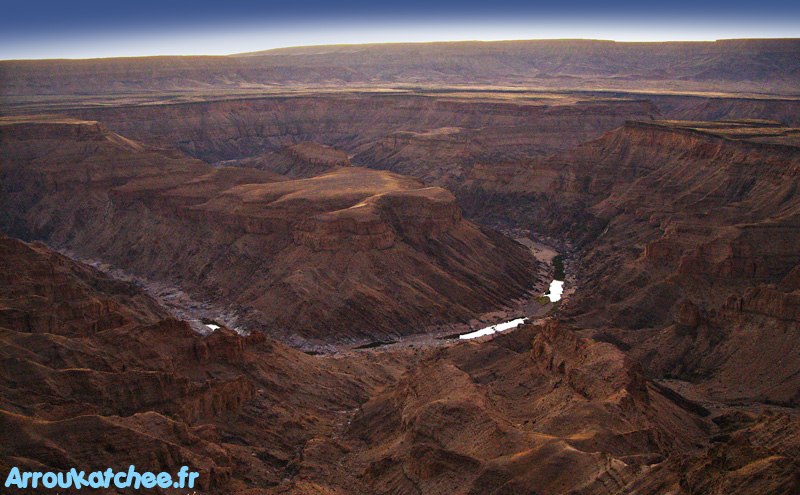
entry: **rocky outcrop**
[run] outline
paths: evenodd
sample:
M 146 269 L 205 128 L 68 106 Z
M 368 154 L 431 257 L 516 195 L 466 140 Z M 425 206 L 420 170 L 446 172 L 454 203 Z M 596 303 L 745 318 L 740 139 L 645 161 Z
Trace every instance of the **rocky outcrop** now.
M 387 170 L 423 179 L 429 185 L 453 185 L 465 179 L 474 163 L 524 157 L 544 157 L 570 148 L 620 126 L 628 119 L 648 119 L 660 113 L 652 104 L 642 99 L 626 98 L 611 100 L 606 98 L 573 96 L 567 98 L 545 94 L 514 98 L 501 94 L 387 94 L 355 93 L 351 95 L 316 93 L 290 96 L 252 98 L 242 100 L 132 106 L 98 109 L 74 108 L 69 113 L 80 118 L 100 121 L 119 134 L 157 145 L 176 147 L 189 155 L 211 162 L 225 161 L 299 177 L 318 174 L 333 165 L 344 165 L 344 157 L 339 153 L 305 143 L 309 141 L 341 150 L 351 155 L 353 165 Z
M 312 178 L 293 180 L 249 168 L 216 168 L 176 153 L 133 143 L 92 122 L 66 121 L 68 129 L 81 129 L 83 138 L 73 139 L 73 130 L 52 134 L 64 119 L 42 119 L 42 127 L 26 118 L 9 118 L 0 123 L 3 140 L 2 186 L 8 199 L 3 208 L 2 228 L 22 237 L 41 239 L 75 252 L 85 258 L 100 259 L 142 276 L 180 286 L 202 298 L 211 298 L 237 309 L 244 324 L 283 338 L 352 338 L 416 332 L 431 323 L 469 319 L 481 311 L 498 306 L 532 288 L 537 281 L 535 263 L 526 248 L 463 219 L 452 195 L 443 189 L 423 186 L 419 181 L 391 173 L 346 166 Z
M 632 123 L 573 150 L 535 163 L 520 163 L 505 193 L 491 180 L 484 190 L 479 177 L 471 185 L 472 189 L 458 191 L 463 196 L 474 195 L 474 203 L 486 205 L 484 212 L 549 233 L 560 233 L 581 246 L 584 271 L 579 274 L 581 290 L 571 297 L 562 314 L 584 328 L 600 328 L 599 336 L 622 346 L 654 372 L 707 383 L 722 397 L 739 400 L 748 397 L 783 403 L 792 403 L 791 385 L 798 363 L 787 355 L 774 370 L 775 360 L 798 332 L 793 281 L 800 251 L 800 201 L 797 195 L 799 132 L 775 122 L 752 121 L 699 122 L 653 121 Z M 747 342 L 760 342 L 756 348 Z
M 632 493 L 651 494 L 669 493 L 684 494 L 696 493 L 721 494 L 734 492 L 743 494 L 780 493 L 792 493 L 800 489 L 800 482 L 796 475 L 798 468 L 796 457 L 798 446 L 798 424 L 796 418 L 785 414 L 768 413 L 757 416 L 750 414 L 735 413 L 717 418 L 716 422 L 722 427 L 723 432 L 715 437 L 715 443 L 709 451 L 700 456 L 690 456 L 673 459 L 656 467 L 629 488 Z
M 567 328 L 551 323 L 499 335 L 490 342 L 464 344 L 434 352 L 402 380 L 362 405 L 349 427 L 348 434 L 363 443 L 356 458 L 364 467 L 363 479 L 375 493 L 388 493 L 399 488 L 416 493 L 484 493 L 500 486 L 528 493 L 532 483 L 537 493 L 611 493 L 621 491 L 651 465 L 678 451 L 686 452 L 696 449 L 707 425 L 699 414 L 685 410 L 643 377 L 640 369 L 613 346 L 576 338 Z
M 168 313 L 153 300 L 144 296 L 131 284 L 113 280 L 88 267 L 74 264 L 40 244 L 27 245 L 4 236 L 0 240 L 0 248 L 4 254 L 0 262 L 0 297 L 15 301 L 14 305 L 0 307 L 0 326 L 19 332 L 63 335 L 76 335 L 86 332 L 93 334 L 130 323 L 151 323 L 167 317 Z
M 166 311 L 138 289 L 115 281 L 88 267 L 69 260 L 42 246 L 0 236 L 0 273 L 3 277 L 0 305 L 5 315 L 12 314 L 25 321 L 52 320 L 49 328 L 22 326 L 4 319 L 0 324 L 0 465 L 6 477 L 11 466 L 25 470 L 62 472 L 74 468 L 88 472 L 100 469 L 126 470 L 133 464 L 139 472 L 176 472 L 185 465 L 200 473 L 195 489 L 208 493 L 236 493 L 255 486 L 262 488 L 275 485 L 291 474 L 287 463 L 301 446 L 316 437 L 328 435 L 343 411 L 357 406 L 374 386 L 395 373 L 376 364 L 350 363 L 341 366 L 336 360 L 316 359 L 272 341 L 259 334 L 244 338 L 223 327 L 205 337 L 193 333 L 187 323 L 164 317 Z M 95 301 L 116 301 L 114 311 L 120 317 L 112 321 L 104 314 L 83 312 L 78 319 L 59 316 L 58 307 L 85 307 Z M 45 493 L 52 490 L 39 485 L 38 489 L 5 490 L 10 493 Z
M 350 160 L 344 151 L 310 142 L 302 142 L 292 145 L 287 145 L 267 154 L 236 160 L 232 160 L 224 162 L 226 166 L 239 166 L 274 172 L 288 177 L 299 178 L 311 177 L 325 173 L 339 167 L 347 167 L 351 166 Z

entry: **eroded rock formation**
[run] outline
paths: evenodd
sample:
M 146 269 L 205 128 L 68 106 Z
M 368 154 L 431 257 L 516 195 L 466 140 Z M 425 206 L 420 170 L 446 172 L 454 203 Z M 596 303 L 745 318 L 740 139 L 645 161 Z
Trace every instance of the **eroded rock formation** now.
M 688 453 L 702 449 L 708 426 L 701 407 L 686 402 L 679 404 L 662 394 L 663 389 L 645 380 L 639 367 L 611 345 L 578 338 L 556 323 L 527 328 L 481 343 L 467 343 L 431 353 L 418 367 L 362 406 L 351 423 L 348 434 L 363 444 L 355 458 L 365 466 L 362 479 L 378 494 L 401 490 L 412 493 L 613 493 L 625 490 L 625 486 L 674 452 Z
M 535 262 L 527 249 L 496 233 L 464 220 L 451 193 L 392 173 L 348 166 L 318 176 L 298 181 L 243 167 L 216 168 L 173 151 L 151 148 L 116 135 L 95 122 L 55 118 L 48 119 L 8 118 L 1 123 L 2 147 L 3 229 L 22 237 L 44 240 L 88 258 L 101 259 L 148 278 L 170 281 L 200 296 L 236 306 L 244 323 L 281 337 L 354 338 L 421 331 L 427 324 L 469 319 L 477 313 L 500 305 L 532 288 L 537 283 Z
M 341 150 L 311 142 L 302 142 L 291 145 L 287 145 L 267 154 L 225 162 L 225 166 L 241 166 L 270 171 L 283 175 L 296 178 L 300 177 L 304 178 L 322 174 L 336 168 L 352 166 L 346 151 Z
M 505 180 L 496 173 L 487 180 L 478 176 L 459 192 L 471 212 L 471 201 L 484 206 L 483 214 L 525 223 L 542 231 L 563 233 L 582 245 L 581 291 L 571 300 L 566 313 L 582 328 L 600 328 L 603 337 L 623 346 L 655 372 L 711 382 L 716 392 L 730 399 L 756 396 L 783 403 L 793 403 L 792 375 L 797 367 L 794 357 L 777 358 L 786 365 L 775 371 L 770 364 L 797 336 L 795 275 L 800 258 L 800 203 L 796 188 L 800 165 L 796 129 L 764 121 L 698 122 L 660 122 L 633 122 L 594 141 L 542 161 L 517 163 Z M 761 345 L 754 347 L 745 342 L 755 338 Z
M 640 367 L 612 345 L 578 337 L 558 322 L 529 326 L 489 341 L 460 343 L 440 348 L 353 353 L 335 358 L 309 356 L 256 333 L 244 338 L 223 327 L 206 337 L 194 333 L 185 322 L 172 319 L 139 289 L 118 282 L 36 244 L 30 245 L 4 236 L 0 240 L 3 320 L 0 330 L 2 388 L 0 392 L 0 467 L 47 471 L 112 469 L 123 470 L 133 463 L 140 470 L 176 472 L 183 464 L 200 473 L 198 492 L 216 494 L 397 493 L 499 493 L 608 493 L 643 486 L 642 493 L 658 493 L 655 488 L 675 482 L 679 466 L 693 465 L 692 484 L 741 483 L 741 476 L 722 473 L 702 462 L 706 458 L 732 457 L 772 475 L 768 486 L 794 487 L 790 460 L 767 455 L 790 452 L 797 438 L 775 435 L 793 427 L 789 417 L 730 415 L 711 423 L 707 409 L 645 378 Z M 45 304 L 84 309 L 55 319 L 48 329 L 24 325 L 50 309 Z M 94 310 L 98 301 L 109 301 L 116 320 Z M 721 435 L 711 450 L 707 441 L 713 433 Z M 46 493 L 42 488 L 18 493 Z
M 246 339 L 223 327 L 205 338 L 194 333 L 187 323 L 167 317 L 167 312 L 136 287 L 119 282 L 37 244 L 30 245 L 3 235 L 0 239 L 0 315 L 0 375 L 3 381 L 0 390 L 0 462 L 5 476 L 12 465 L 27 470 L 126 470 L 132 463 L 141 472 L 177 471 L 183 464 L 200 473 L 197 489 L 205 493 L 232 493 L 249 486 L 267 487 L 278 484 L 287 474 L 286 464 L 296 455 L 296 449 L 318 435 L 327 436 L 340 417 L 339 411 L 352 409 L 366 399 L 369 390 L 394 375 L 393 368 L 313 358 L 255 333 Z M 38 490 L 17 490 L 21 493 L 50 493 L 40 485 Z M 324 381 L 327 392 L 315 389 Z
M 732 90 L 794 92 L 797 40 L 664 45 L 655 64 L 648 45 L 569 41 L 427 46 L 424 61 L 414 45 L 290 49 L 239 57 L 1 63 L 2 113 L 60 108 L 77 117 L 11 117 L 0 121 L 0 229 L 180 287 L 237 313 L 241 322 L 295 343 L 308 338 L 339 341 L 417 331 L 431 323 L 469 319 L 482 310 L 500 306 L 535 283 L 534 266 L 525 249 L 461 216 L 498 226 L 527 229 L 565 241 L 568 269 L 579 287 L 548 320 L 474 342 L 429 339 L 328 356 L 309 356 L 255 332 L 246 338 L 224 327 L 202 337 L 131 284 L 114 280 L 38 244 L 0 238 L 0 471 L 123 468 L 174 472 L 184 464 L 200 472 L 200 492 L 214 494 L 656 494 L 800 493 L 797 342 L 800 331 L 799 131 L 766 118 L 797 126 L 797 99 L 790 95 L 720 93 Z M 462 84 L 520 84 L 517 88 L 466 87 Z M 296 84 L 337 86 L 313 92 Z M 411 80 L 415 89 L 385 86 Z M 727 120 L 697 123 L 659 119 Z M 342 92 L 344 80 L 361 86 Z M 71 95 L 78 83 L 88 96 Z

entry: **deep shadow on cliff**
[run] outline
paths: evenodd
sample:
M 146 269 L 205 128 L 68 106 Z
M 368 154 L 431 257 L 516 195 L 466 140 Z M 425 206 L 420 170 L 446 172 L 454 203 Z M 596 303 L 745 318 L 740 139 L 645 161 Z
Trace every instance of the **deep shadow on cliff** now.
M 183 464 L 200 473 L 196 493 L 222 494 L 495 493 L 542 494 L 673 493 L 720 493 L 735 487 L 738 493 L 790 493 L 797 488 L 797 419 L 787 414 L 711 413 L 706 408 L 646 378 L 639 365 L 613 345 L 582 338 L 558 322 L 525 327 L 493 339 L 429 349 L 357 352 L 337 357 L 312 357 L 258 334 L 244 338 L 223 327 L 207 337 L 193 333 L 186 323 L 165 316 L 165 311 L 137 288 L 117 281 L 41 246 L 4 237 L 0 237 L 0 274 L 4 282 L 0 294 L 0 344 L 2 387 L 0 391 L 0 466 L 42 471 L 123 469 L 134 463 L 139 471 L 176 472 Z M 50 493 L 26 488 L 18 493 Z M 154 493 L 179 493 L 155 488 Z
M 344 413 L 366 400 L 371 389 L 393 376 L 398 366 L 317 359 L 266 338 L 259 332 L 246 339 L 223 327 L 205 338 L 193 333 L 187 323 L 173 319 L 138 288 L 115 281 L 90 268 L 74 262 L 38 244 L 29 245 L 4 236 L 0 239 L 2 290 L 1 328 L 2 380 L 0 457 L 4 473 L 13 465 L 23 470 L 96 470 L 111 467 L 121 471 L 132 463 L 141 471 L 176 471 L 184 464 L 199 472 L 199 493 L 230 493 L 251 485 L 266 487 L 276 485 L 292 471 L 287 466 L 315 436 L 328 436 Z
M 535 287 L 538 267 L 527 249 L 495 232 L 463 219 L 454 197 L 447 191 L 397 174 L 354 167 L 340 167 L 309 179 L 293 180 L 268 172 L 239 167 L 216 168 L 173 151 L 148 147 L 115 134 L 95 122 L 39 117 L 35 118 L 6 118 L 0 123 L 2 158 L 0 182 L 4 198 L 0 223 L 5 231 L 27 239 L 39 239 L 87 258 L 102 260 L 152 280 L 169 282 L 204 299 L 233 308 L 245 326 L 285 339 L 337 340 L 414 333 L 431 324 L 468 320 L 478 313 L 495 308 Z
M 545 160 L 516 163 L 507 178 L 497 177 L 487 166 L 487 176 L 474 178 L 457 191 L 466 210 L 500 222 L 525 224 L 532 229 L 570 238 L 580 250 L 580 289 L 561 313 L 581 329 L 620 346 L 659 376 L 676 377 L 702 384 L 717 397 L 732 401 L 749 399 L 796 406 L 796 371 L 800 365 L 790 351 L 799 331 L 796 277 L 800 260 L 800 197 L 797 192 L 797 179 L 800 172 L 799 130 L 764 121 L 694 122 L 632 122 L 600 138 Z
M 456 45 L 432 46 L 425 61 L 426 88 L 341 91 L 341 80 L 358 85 L 378 74 L 408 73 L 408 46 L 369 47 L 363 59 L 346 46 L 322 56 L 311 48 L 227 58 L 5 63 L 12 80 L 9 108 L 65 108 L 74 118 L 9 118 L 0 126 L 2 230 L 27 239 L 36 239 L 182 287 L 237 310 L 245 323 L 281 338 L 367 339 L 415 331 L 431 323 L 465 319 L 503 304 L 535 283 L 535 267 L 522 247 L 475 223 L 532 231 L 562 241 L 579 288 L 549 321 L 480 341 L 312 357 L 256 333 L 244 338 L 224 327 L 203 338 L 137 289 L 33 244 L 2 237 L 2 443 L 0 472 L 13 465 L 52 470 L 135 465 L 170 472 L 187 463 L 201 472 L 202 493 L 384 494 L 799 493 L 797 339 L 800 334 L 799 137 L 795 96 L 716 93 L 733 89 L 785 93 L 795 87 L 796 40 L 674 44 L 657 62 L 612 43 L 549 43 L 538 63 L 559 63 L 554 75 L 519 61 L 526 44 L 485 45 L 521 51 L 493 58 L 510 64 L 521 89 L 436 86 L 497 70 L 458 57 Z M 283 89 L 200 91 L 197 85 L 250 83 L 254 77 L 282 77 L 337 86 L 329 91 Z M 69 94 L 88 72 L 102 96 Z M 681 74 L 682 82 L 657 79 L 664 64 Z M 581 66 L 581 52 L 604 56 L 597 67 Z M 526 88 L 548 79 L 551 92 Z M 30 97 L 49 84 L 54 95 Z M 159 90 L 140 94 L 142 80 Z

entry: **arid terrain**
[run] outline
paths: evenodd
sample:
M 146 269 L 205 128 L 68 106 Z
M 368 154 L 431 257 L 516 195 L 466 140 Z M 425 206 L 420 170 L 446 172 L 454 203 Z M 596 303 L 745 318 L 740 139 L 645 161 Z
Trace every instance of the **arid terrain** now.
M 409 44 L 294 48 L 227 56 L 0 62 L 0 470 L 54 471 L 140 468 L 175 473 L 183 464 L 200 473 L 196 494 L 399 495 L 800 494 L 800 95 L 800 41 L 790 39 L 648 44 L 580 41 Z M 464 341 L 458 336 L 517 318 L 525 323 L 492 335 Z M 564 297 L 556 302 L 545 296 L 552 281 L 564 279 Z M 185 490 L 155 488 L 152 493 L 183 494 Z M 110 487 L 89 493 L 135 493 Z M 54 493 L 45 488 L 8 493 Z

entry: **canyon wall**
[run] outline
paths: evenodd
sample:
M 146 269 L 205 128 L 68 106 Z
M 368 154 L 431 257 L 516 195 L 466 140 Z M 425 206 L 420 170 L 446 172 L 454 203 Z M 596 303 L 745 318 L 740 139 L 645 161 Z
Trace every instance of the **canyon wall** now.
M 569 148 L 617 127 L 629 119 L 643 119 L 658 115 L 658 110 L 646 101 L 581 99 L 546 96 L 516 99 L 380 94 L 356 93 L 349 95 L 325 94 L 259 98 L 182 104 L 70 110 L 69 114 L 84 119 L 101 121 L 115 132 L 144 142 L 175 147 L 192 156 L 211 162 L 256 156 L 290 145 L 308 141 L 341 149 L 350 154 L 354 165 L 391 170 L 422 177 L 430 175 L 426 169 L 441 161 L 440 167 L 466 167 L 478 156 L 544 156 Z M 425 155 L 432 148 L 424 136 L 433 136 L 440 140 L 455 139 L 454 143 L 431 157 Z
M 201 299 L 230 306 L 245 326 L 288 339 L 328 339 L 367 338 L 423 331 L 426 325 L 467 320 L 537 286 L 536 264 L 528 250 L 497 233 L 464 220 L 451 193 L 404 176 L 355 167 L 343 167 L 313 178 L 295 180 L 248 168 L 216 168 L 173 151 L 148 147 L 114 134 L 97 123 L 57 118 L 12 118 L 2 120 L 2 165 L 0 178 L 4 200 L 1 226 L 7 232 L 27 239 L 40 239 L 89 259 L 102 260 L 146 278 L 183 288 Z
M 3 115 L 21 108 L 64 109 L 66 115 L 0 118 L 0 230 L 114 265 L 146 279 L 178 287 L 235 315 L 250 336 L 222 327 L 202 337 L 133 284 L 115 280 L 46 247 L 0 236 L 0 473 L 14 466 L 33 471 L 107 468 L 176 472 L 183 464 L 200 473 L 199 490 L 211 494 L 596 494 L 799 493 L 800 359 L 795 351 L 800 332 L 800 135 L 796 94 L 798 40 L 734 40 L 709 43 L 636 44 L 565 40 L 560 41 L 296 48 L 226 57 L 0 62 Z M 545 283 L 527 249 L 463 217 L 559 241 L 577 289 L 544 320 L 477 341 L 405 341 L 375 349 L 312 357 L 265 335 L 296 344 L 372 341 L 420 331 L 428 325 L 468 320 Z
M 785 404 L 796 403 L 794 374 L 800 362 L 786 355 L 776 370 L 774 363 L 800 331 L 796 313 L 796 289 L 793 283 L 800 261 L 800 201 L 797 190 L 800 161 L 799 130 L 764 121 L 701 122 L 632 122 L 595 140 L 545 160 L 516 163 L 493 174 L 491 167 L 457 192 L 468 212 L 572 240 L 580 251 L 579 288 L 561 314 L 576 325 L 627 350 L 653 373 L 706 383 L 714 393 L 732 400 L 748 397 Z
M 701 406 L 645 378 L 640 367 L 612 345 L 581 338 L 557 322 L 526 327 L 490 341 L 458 343 L 449 347 L 353 353 L 336 357 L 309 356 L 256 333 L 245 338 L 223 327 L 206 336 L 195 335 L 185 322 L 172 319 L 137 287 L 120 283 L 44 247 L 0 235 L 0 305 L 3 309 L 0 327 L 0 423 L 0 468 L 45 471 L 113 469 L 176 473 L 183 464 L 200 474 L 194 489 L 211 494 L 397 493 L 486 493 L 501 488 L 524 494 L 577 492 L 597 495 L 642 486 L 676 482 L 676 463 L 701 463 L 705 457 L 741 453 L 740 444 L 711 449 L 708 436 L 720 430 Z M 789 451 L 797 441 L 788 437 L 739 455 L 750 462 L 768 465 L 772 486 L 797 487 L 782 461 L 768 454 Z M 792 427 L 792 418 L 774 415 L 740 425 L 725 423 L 725 431 L 765 444 L 771 432 Z M 702 472 L 700 467 L 692 482 L 719 485 L 732 475 Z M 9 489 L 9 493 L 47 493 L 41 488 Z M 51 315 L 49 327 L 27 324 Z M 171 489 L 154 489 L 154 493 L 176 493 Z
M 372 390 L 391 380 L 400 369 L 368 362 L 346 363 L 311 357 L 257 334 L 245 338 L 224 327 L 205 337 L 195 334 L 187 323 L 167 317 L 167 311 L 133 285 L 117 281 L 54 252 L 40 244 L 28 244 L 0 234 L 0 375 L 2 382 L 0 389 L 0 465 L 6 474 L 13 465 L 24 471 L 67 471 L 72 468 L 89 473 L 102 468 L 125 472 L 133 464 L 139 473 L 167 471 L 174 475 L 184 464 L 200 474 L 194 489 L 206 493 L 239 493 L 254 485 L 263 488 L 279 485 L 292 472 L 286 465 L 296 457 L 298 447 L 328 436 L 341 415 L 336 411 L 353 409 L 366 400 Z M 38 489 L 5 488 L 6 493 L 53 493 L 39 484 Z M 156 488 L 155 493 L 178 492 Z M 97 493 L 117 492 L 114 488 Z

